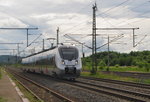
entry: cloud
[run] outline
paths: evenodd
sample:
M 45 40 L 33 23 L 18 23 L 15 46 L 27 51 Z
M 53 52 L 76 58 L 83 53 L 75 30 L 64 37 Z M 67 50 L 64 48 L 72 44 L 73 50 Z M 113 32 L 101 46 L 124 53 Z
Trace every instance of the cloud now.
M 9 7 L 13 5 L 15 3 L 12 1 L 4 0 L 0 0 L 0 6 Z
M 0 0 L 0 27 L 39 27 L 38 31 L 29 31 L 29 33 L 34 34 L 44 34 L 37 40 L 41 41 L 49 37 L 56 37 L 56 31 L 57 27 L 60 27 L 60 41 L 63 42 L 66 38 L 62 35 L 67 34 L 85 34 L 78 36 L 73 36 L 74 38 L 86 43 L 87 45 L 91 46 L 91 40 L 92 42 L 91 36 L 85 36 L 92 33 L 92 6 L 95 0 L 44 0 L 40 1 L 34 0 Z M 137 36 L 136 39 L 137 43 L 145 34 L 149 35 L 150 30 L 149 29 L 149 16 L 150 16 L 148 12 L 150 7 L 146 0 L 117 0 L 113 1 L 107 0 L 97 0 L 98 11 L 96 13 L 100 15 L 97 18 L 97 27 L 135 27 L 140 27 L 140 29 L 136 31 Z M 124 52 L 128 52 L 132 50 L 140 50 L 145 49 L 150 50 L 149 43 L 142 44 L 150 38 L 148 35 L 140 45 L 133 49 L 132 44 L 132 31 L 97 31 L 97 33 L 101 33 L 106 35 L 105 37 L 100 36 L 96 39 L 99 46 L 107 42 L 107 35 L 108 34 L 125 34 L 125 37 L 118 41 L 129 43 L 126 45 L 121 45 L 111 44 L 111 49 L 117 51 Z M 1 29 L 0 33 L 1 41 L 20 42 L 24 42 L 22 49 L 26 48 L 26 31 L 2 31 Z M 31 49 L 36 46 L 41 44 L 41 46 L 36 48 L 37 50 L 41 48 L 42 44 L 41 42 L 37 44 L 33 44 L 30 48 Z M 34 36 L 29 36 L 29 43 L 31 43 L 38 35 Z M 107 50 L 107 46 L 103 48 L 102 47 L 101 51 Z M 48 41 L 47 41 L 45 46 L 49 47 L 50 45 Z M 86 49 L 86 53 L 91 53 L 91 50 Z M 117 7 L 120 3 L 124 2 L 123 4 Z

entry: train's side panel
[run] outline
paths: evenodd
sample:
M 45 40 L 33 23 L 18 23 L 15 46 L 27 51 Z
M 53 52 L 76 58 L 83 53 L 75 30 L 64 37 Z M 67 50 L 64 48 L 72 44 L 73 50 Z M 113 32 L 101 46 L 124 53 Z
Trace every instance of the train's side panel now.
M 28 57 L 23 59 L 22 62 L 22 63 L 26 66 L 22 68 L 23 70 L 28 71 L 39 73 L 47 74 L 50 75 L 48 74 L 52 75 L 56 68 L 54 58 L 55 60 L 55 55 L 56 49 L 52 49 L 54 50 L 47 51 L 43 53 L 38 54 L 33 56 Z

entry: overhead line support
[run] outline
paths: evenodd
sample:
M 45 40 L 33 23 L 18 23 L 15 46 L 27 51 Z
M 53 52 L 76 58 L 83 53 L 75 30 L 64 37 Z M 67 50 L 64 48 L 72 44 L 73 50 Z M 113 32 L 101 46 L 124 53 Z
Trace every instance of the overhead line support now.
M 97 6 L 95 2 L 95 6 L 94 4 L 92 8 L 93 8 L 93 19 L 92 32 L 92 71 L 91 72 L 95 74 L 97 70 L 97 57 L 96 53 L 97 55 L 96 48 L 97 50 L 96 45 L 96 14 Z
M 27 48 L 28 46 L 28 35 L 29 37 L 28 31 L 31 30 L 37 30 L 39 28 L 0 28 L 2 30 L 26 30 L 27 32 Z
M 138 28 L 96 28 L 96 30 L 132 30 L 133 32 L 133 47 L 137 46 L 135 44 L 135 30 L 140 29 Z
M 59 26 L 57 29 L 57 47 L 59 43 Z

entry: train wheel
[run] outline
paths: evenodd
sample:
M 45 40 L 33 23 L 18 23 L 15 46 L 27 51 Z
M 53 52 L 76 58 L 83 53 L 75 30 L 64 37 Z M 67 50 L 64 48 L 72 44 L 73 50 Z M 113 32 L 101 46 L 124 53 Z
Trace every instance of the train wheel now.
M 52 72 L 52 76 L 55 78 L 58 78 L 58 74 L 57 76 L 56 72 Z
M 33 73 L 35 73 L 35 70 L 33 70 Z
M 41 70 L 40 74 L 44 74 L 43 70 L 42 72 Z
M 70 81 L 75 81 L 75 78 L 71 78 Z
M 23 69 L 23 72 L 27 72 L 26 69 Z
M 27 70 L 28 74 L 30 71 L 28 68 Z

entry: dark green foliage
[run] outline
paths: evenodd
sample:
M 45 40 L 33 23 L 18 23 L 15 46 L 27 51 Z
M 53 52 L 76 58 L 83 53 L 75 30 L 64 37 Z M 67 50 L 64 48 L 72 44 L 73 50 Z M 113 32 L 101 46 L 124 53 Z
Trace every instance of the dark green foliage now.
M 117 64 L 114 66 L 117 68 L 119 68 L 119 65 Z
M 110 57 L 110 66 L 117 66 L 115 65 L 120 66 L 138 66 L 140 68 L 145 68 L 148 72 L 150 69 L 150 51 L 143 51 L 139 52 L 141 51 L 133 52 L 133 51 L 129 53 L 122 53 L 110 51 L 109 55 L 110 53 L 109 59 Z M 106 52 L 101 52 L 97 53 L 98 63 L 99 69 L 100 67 L 100 70 L 105 63 L 105 67 L 107 65 L 108 61 L 108 52 L 104 51 Z M 83 63 L 83 65 L 85 65 L 86 67 L 87 63 L 90 64 L 92 60 L 91 61 L 91 56 L 87 57 L 82 59 Z
M 106 66 L 105 62 L 102 60 L 98 63 L 98 68 L 101 70 L 103 70 Z
M 0 96 L 0 102 L 7 102 L 7 99 L 4 98 Z

